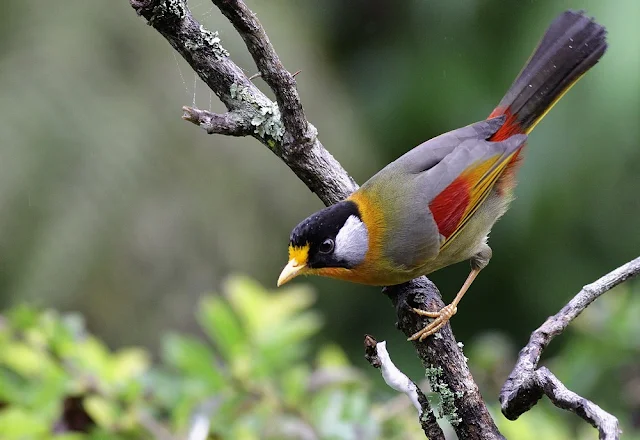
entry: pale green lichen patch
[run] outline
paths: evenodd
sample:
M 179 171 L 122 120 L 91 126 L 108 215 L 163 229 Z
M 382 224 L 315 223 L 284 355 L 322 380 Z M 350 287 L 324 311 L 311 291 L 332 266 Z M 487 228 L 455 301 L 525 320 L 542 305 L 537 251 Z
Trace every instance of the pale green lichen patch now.
M 218 60 L 229 56 L 229 52 L 221 45 L 221 41 L 218 35 L 218 31 L 211 31 L 205 28 L 201 24 L 200 28 L 201 34 L 205 43 L 213 50 L 214 54 Z
M 282 140 L 284 133 L 284 127 L 281 118 L 280 111 L 276 103 L 266 99 L 258 101 L 248 90 L 244 85 L 233 83 L 230 87 L 230 94 L 231 98 L 246 102 L 255 107 L 256 113 L 252 118 L 251 123 L 254 127 L 254 133 L 267 140 L 267 144 L 272 148 L 276 145 L 274 141 L 278 142 Z
M 421 424 L 427 422 L 430 414 L 432 413 L 432 410 L 428 411 L 429 412 L 423 411 L 421 414 L 419 420 Z
M 247 88 L 241 85 L 234 82 L 230 87 L 230 94 L 232 99 L 236 99 L 247 102 L 251 103 L 255 103 L 255 99 L 248 92 Z
M 432 391 L 438 395 L 439 401 L 435 406 L 437 418 L 444 418 L 454 426 L 457 426 L 461 421 L 456 408 L 455 401 L 456 397 L 461 397 L 461 393 L 453 393 L 447 384 L 442 379 L 443 371 L 441 367 L 430 367 L 426 369 L 426 376 L 430 383 Z
M 200 25 L 200 31 L 197 35 L 197 38 L 193 40 L 189 40 L 184 43 L 186 48 L 193 51 L 207 48 L 211 50 L 217 61 L 229 56 L 229 52 L 223 47 L 217 31 L 211 31 Z
M 159 3 L 154 9 L 153 13 L 153 17 L 166 17 L 170 15 L 176 18 L 181 19 L 185 17 L 187 13 L 187 8 L 185 2 L 182 0 L 166 0 Z

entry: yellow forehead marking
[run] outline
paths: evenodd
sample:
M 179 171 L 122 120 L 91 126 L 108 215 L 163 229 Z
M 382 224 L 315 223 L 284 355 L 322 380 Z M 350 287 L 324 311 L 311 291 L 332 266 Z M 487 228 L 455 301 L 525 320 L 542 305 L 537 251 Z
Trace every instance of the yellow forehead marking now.
M 289 260 L 295 259 L 298 265 L 306 265 L 308 260 L 309 248 L 309 243 L 308 243 L 301 247 L 295 247 L 292 245 L 289 246 Z

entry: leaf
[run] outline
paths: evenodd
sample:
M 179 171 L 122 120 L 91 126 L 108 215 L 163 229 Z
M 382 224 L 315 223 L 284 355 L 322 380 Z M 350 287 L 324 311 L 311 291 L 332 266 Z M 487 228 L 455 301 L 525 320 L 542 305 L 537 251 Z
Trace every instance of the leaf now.
M 221 297 L 213 296 L 206 296 L 201 302 L 197 316 L 198 322 L 207 335 L 219 350 L 224 358 L 231 360 L 238 351 L 246 342 L 246 335 L 240 324 L 228 305 Z
M 114 402 L 112 402 L 101 396 L 95 395 L 84 398 L 83 405 L 86 411 L 96 423 L 99 426 L 106 428 L 111 428 L 115 427 L 119 419 L 119 409 Z
M 10 326 L 17 330 L 24 330 L 31 327 L 35 326 L 38 320 L 39 316 L 39 312 L 36 310 L 26 305 L 22 304 L 15 307 L 10 310 L 7 314 L 8 321 Z
M 267 303 L 268 299 L 265 291 L 258 283 L 246 277 L 238 276 L 233 276 L 226 281 L 224 290 L 225 296 L 239 317 L 245 327 L 252 336 L 261 331 L 263 326 L 264 317 L 271 311 L 267 309 Z
M 42 353 L 28 345 L 21 342 L 13 342 L 5 344 L 0 354 L 0 365 L 5 365 L 12 369 L 19 374 L 28 377 L 32 377 L 40 375 L 44 368 L 46 368 L 51 362 L 47 357 L 45 353 Z
M 259 338 L 268 339 L 270 333 L 277 333 L 280 327 L 299 312 L 309 307 L 314 301 L 314 294 L 309 288 L 297 286 L 281 289 L 277 293 L 267 291 L 256 282 L 246 277 L 235 276 L 228 279 L 225 288 L 226 296 L 236 312 L 246 326 L 252 338 Z
M 24 409 L 15 407 L 10 407 L 0 411 L 0 437 L 4 440 L 37 438 L 45 435 L 49 430 L 46 420 L 39 417 L 37 413 L 28 412 Z
M 284 362 L 292 362 L 298 359 L 294 353 L 298 353 L 305 347 L 301 344 L 321 328 L 321 322 L 317 314 L 312 312 L 308 312 L 289 319 L 280 323 L 279 325 L 267 326 L 264 331 L 257 336 L 256 342 L 265 352 L 270 351 L 278 351 Z M 290 357 L 288 353 L 292 354 Z
M 165 339 L 163 345 L 163 351 L 165 362 L 175 367 L 188 375 L 192 375 L 204 381 L 209 387 L 209 392 L 214 392 L 220 389 L 226 381 L 211 350 L 203 343 L 192 337 L 182 336 L 175 334 L 170 334 Z
M 109 353 L 104 343 L 92 336 L 89 336 L 84 341 L 74 344 L 73 351 L 69 354 L 69 358 L 76 368 L 80 369 L 84 373 L 88 373 L 101 383 L 108 377 L 109 361 Z
M 282 376 L 281 385 L 284 402 L 293 407 L 299 407 L 305 398 L 310 374 L 309 369 L 306 365 L 299 365 L 287 371 L 289 372 Z
M 110 372 L 110 378 L 115 382 L 122 383 L 136 378 L 146 371 L 149 367 L 149 356 L 144 350 L 135 348 L 129 348 L 118 351 L 111 359 Z
M 351 365 L 344 351 L 336 344 L 328 344 L 323 346 L 317 356 L 317 362 L 318 366 L 323 368 L 330 367 L 345 367 Z

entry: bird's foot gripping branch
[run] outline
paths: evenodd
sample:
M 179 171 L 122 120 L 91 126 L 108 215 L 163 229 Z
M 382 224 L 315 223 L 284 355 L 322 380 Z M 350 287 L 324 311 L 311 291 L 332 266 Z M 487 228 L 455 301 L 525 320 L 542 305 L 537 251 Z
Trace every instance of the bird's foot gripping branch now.
M 468 259 L 481 261 L 488 248 L 464 231 L 470 222 L 480 229 L 489 229 L 508 203 L 511 184 L 519 153 L 528 133 L 559 97 L 601 57 L 605 50 L 604 29 L 580 13 L 565 12 L 551 25 L 536 53 L 491 115 L 494 119 L 455 131 L 450 151 L 464 145 L 450 160 L 443 158 L 407 158 L 408 162 L 424 166 L 416 172 L 426 172 L 437 163 L 446 162 L 445 168 L 458 169 L 456 174 L 438 176 L 435 182 L 447 183 L 427 200 L 438 235 L 431 245 L 423 248 L 452 262 Z M 275 96 L 276 103 L 269 99 L 231 59 L 217 34 L 206 29 L 193 17 L 185 0 L 129 0 L 136 12 L 167 40 L 226 106 L 227 113 L 217 114 L 193 108 L 185 108 L 185 119 L 200 126 L 209 133 L 253 137 L 265 145 L 278 157 L 328 206 L 342 201 L 358 190 L 358 185 L 322 145 L 315 129 L 306 118 L 293 75 L 284 67 L 260 22 L 242 0 L 211 0 L 241 36 L 262 77 Z M 447 389 L 457 416 L 451 423 L 459 439 L 502 439 L 469 370 L 466 360 L 445 319 L 440 319 L 437 337 L 412 342 L 424 367 L 436 372 L 439 386 Z M 412 309 L 420 309 L 433 316 L 444 307 L 438 290 L 428 279 L 422 277 L 384 290 L 396 308 L 398 328 L 408 337 L 422 331 L 428 323 Z M 531 379 L 531 369 L 516 369 L 505 386 L 502 399 L 504 414 L 517 416 L 531 407 L 543 391 L 561 408 L 570 408 L 573 396 L 558 399 L 558 380 L 554 377 L 547 381 Z M 454 184 L 478 190 L 467 194 L 469 203 L 461 208 L 445 202 Z M 597 417 L 588 417 L 589 422 L 596 425 L 611 438 L 617 438 L 617 431 L 600 427 Z M 497 211 L 486 211 L 488 200 L 502 203 Z M 575 406 L 577 414 L 585 411 L 591 414 L 593 406 Z M 407 254 L 408 244 L 396 246 L 401 255 Z M 438 144 L 442 153 L 448 138 L 444 135 Z M 575 40 L 580 40 L 588 50 L 568 50 L 579 47 Z M 565 39 L 572 42 L 564 45 L 545 44 Z M 534 368 L 537 378 L 544 378 L 545 370 Z M 489 217 L 490 225 L 480 225 L 476 222 Z M 636 275 L 639 269 L 635 266 L 626 273 Z M 357 222 L 351 220 L 351 228 L 361 229 Z M 520 403 L 518 410 L 511 411 L 514 402 Z M 519 379 L 520 370 L 529 375 Z M 484 132 L 492 127 L 496 129 L 484 136 Z M 433 439 L 441 435 L 434 429 Z M 529 394 L 535 399 L 521 399 Z M 406 280 L 393 279 L 393 284 Z M 470 141 L 460 144 L 460 138 Z M 335 249 L 337 235 L 331 248 Z

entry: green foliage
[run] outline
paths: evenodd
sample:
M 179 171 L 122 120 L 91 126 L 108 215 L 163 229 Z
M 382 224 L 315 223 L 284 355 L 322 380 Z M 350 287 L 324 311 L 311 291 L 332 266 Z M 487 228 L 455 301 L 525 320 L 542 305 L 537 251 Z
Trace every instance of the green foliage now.
M 0 322 L 0 439 L 58 438 L 65 439 L 108 439 L 153 438 L 163 431 L 168 438 L 182 438 L 199 430 L 215 439 L 273 439 L 304 438 L 305 432 L 324 439 L 384 438 L 410 438 L 419 428 L 413 408 L 408 406 L 393 418 L 388 417 L 386 409 L 372 401 L 367 380 L 350 365 L 345 354 L 336 345 L 328 345 L 316 352 L 314 363 L 305 362 L 309 357 L 310 338 L 320 330 L 320 318 L 308 308 L 313 302 L 313 293 L 303 286 L 269 292 L 250 279 L 235 277 L 226 282 L 223 294 L 203 297 L 196 317 L 207 338 L 171 333 L 164 338 L 161 364 L 153 366 L 146 351 L 132 348 L 113 352 L 86 331 L 82 318 L 72 314 L 65 315 L 21 306 L 9 311 Z
M 82 317 L 18 305 L 0 317 L 0 438 L 8 440 L 37 439 L 139 439 L 143 438 L 235 439 L 402 439 L 423 438 L 415 410 L 403 394 L 395 398 L 373 394 L 368 378 L 350 364 L 347 356 L 336 344 L 328 344 L 311 353 L 312 339 L 322 326 L 318 314 L 310 309 L 315 297 L 309 289 L 300 285 L 269 292 L 250 279 L 235 276 L 225 283 L 222 294 L 202 297 L 196 315 L 204 337 L 174 333 L 164 335 L 160 361 L 154 365 L 148 352 L 134 347 L 113 351 L 86 330 Z M 636 339 L 640 298 L 624 285 L 596 302 L 570 327 L 567 347 L 546 363 L 569 388 L 588 398 L 599 390 L 604 398 L 596 402 L 620 418 L 624 430 L 633 439 L 629 416 L 615 401 L 620 399 L 620 385 L 614 382 L 616 368 L 634 368 L 635 363 L 623 359 L 637 359 L 639 347 Z M 470 363 L 499 426 L 507 438 L 584 439 L 596 438 L 596 431 L 575 416 L 554 408 L 545 400 L 514 423 L 503 418 L 494 397 L 498 394 L 489 380 L 498 365 L 513 365 L 508 358 L 511 348 L 494 337 L 484 338 L 469 344 Z M 465 396 L 455 396 L 442 380 L 442 369 L 432 367 L 425 370 L 432 392 L 428 397 L 446 429 L 459 421 L 455 401 Z M 622 399 L 632 399 L 634 390 L 629 385 L 622 390 Z

